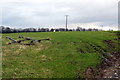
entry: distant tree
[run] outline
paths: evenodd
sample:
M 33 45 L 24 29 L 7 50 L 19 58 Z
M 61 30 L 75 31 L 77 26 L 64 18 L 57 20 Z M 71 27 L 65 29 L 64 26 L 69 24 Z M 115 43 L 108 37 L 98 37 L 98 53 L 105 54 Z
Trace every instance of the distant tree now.
M 42 29 L 38 28 L 38 32 L 41 32 L 41 30 Z
M 55 29 L 55 31 L 59 31 L 59 29 Z
M 50 30 L 47 28 L 41 28 L 41 32 L 48 32 Z
M 69 31 L 74 31 L 71 29 L 69 29 Z
M 85 27 L 84 29 L 83 27 L 82 31 L 86 31 Z
M 27 29 L 23 29 L 23 32 L 30 32 L 29 28 L 25 28 Z
M 15 29 L 13 29 L 13 33 L 17 33 L 17 30 Z
M 82 28 L 81 27 L 77 27 L 76 31 L 82 31 Z
M 66 29 L 64 28 L 59 28 L 59 31 L 66 31 Z
M 53 32 L 55 30 L 53 28 L 49 31 Z
M 8 27 L 6 27 L 5 32 L 7 33 L 11 33 L 12 32 L 10 28 Z
M 88 31 L 92 31 L 91 27 L 90 29 L 89 27 Z

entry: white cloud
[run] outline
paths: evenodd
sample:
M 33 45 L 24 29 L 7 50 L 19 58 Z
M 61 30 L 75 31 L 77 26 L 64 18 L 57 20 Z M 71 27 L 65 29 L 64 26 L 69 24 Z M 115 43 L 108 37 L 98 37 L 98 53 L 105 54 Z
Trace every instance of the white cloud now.
M 38 27 L 50 27 L 54 26 L 58 27 L 66 25 L 65 24 L 65 19 L 64 15 L 68 14 L 69 16 L 69 21 L 68 19 L 69 26 L 85 26 L 94 27 L 92 26 L 99 28 L 100 25 L 107 25 L 104 27 L 110 26 L 112 29 L 112 27 L 117 25 L 117 16 L 118 18 L 117 6 L 118 0 L 81 0 L 4 0 L 2 1 L 3 7 L 3 25 L 5 25 L 17 27 Z

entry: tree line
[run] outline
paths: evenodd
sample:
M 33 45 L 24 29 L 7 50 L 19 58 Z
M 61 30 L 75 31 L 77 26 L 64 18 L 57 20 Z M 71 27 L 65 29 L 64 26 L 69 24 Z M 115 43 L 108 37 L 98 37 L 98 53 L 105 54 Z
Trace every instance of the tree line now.
M 28 32 L 50 32 L 63 31 L 102 31 L 99 29 L 92 28 L 94 29 L 91 28 L 87 29 L 80 27 L 75 28 L 77 29 L 70 29 L 60 28 L 56 29 L 52 28 L 51 29 L 47 28 L 37 28 L 39 29 L 35 28 L 27 28 L 23 29 L 19 28 L 21 29 L 17 29 L 13 28 L 15 29 L 9 27 L 1 26 L 0 27 L 0 33 L 15 33 Z

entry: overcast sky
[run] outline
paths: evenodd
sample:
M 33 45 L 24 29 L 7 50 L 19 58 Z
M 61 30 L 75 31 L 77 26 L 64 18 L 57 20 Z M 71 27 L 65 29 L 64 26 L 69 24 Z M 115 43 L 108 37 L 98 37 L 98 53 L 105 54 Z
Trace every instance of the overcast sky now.
M 2 24 L 0 24 L 0 25 L 9 26 L 15 28 L 20 28 L 33 27 L 38 28 L 38 27 L 42 28 L 43 27 L 48 28 L 52 28 L 65 27 L 65 16 L 66 14 L 69 15 L 68 20 L 68 27 L 71 28 L 76 28 L 77 26 L 81 27 L 92 28 L 101 28 L 101 25 L 104 25 L 104 29 L 117 29 L 118 19 L 118 1 L 120 0 L 38 0 L 23 0 L 19 1 L 13 0 L 5 0 L 0 3 L 0 4 L 2 8 Z M 1 12 L 0 14 L 1 16 Z

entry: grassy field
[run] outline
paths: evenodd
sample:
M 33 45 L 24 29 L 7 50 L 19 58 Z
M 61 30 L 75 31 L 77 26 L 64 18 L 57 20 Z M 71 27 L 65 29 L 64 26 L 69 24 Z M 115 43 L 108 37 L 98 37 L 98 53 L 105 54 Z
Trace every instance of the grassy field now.
M 99 31 L 100 32 L 91 31 L 93 32 L 87 31 L 85 32 L 54 32 L 56 33 L 51 32 L 47 32 L 27 33 L 19 33 L 3 34 L 2 40 L 3 62 L 3 66 L 2 64 L 3 70 L 3 78 L 66 78 L 85 77 L 84 73 L 87 68 L 90 67 L 96 69 L 96 66 L 100 64 L 102 56 L 100 56 L 101 53 L 105 53 L 109 52 L 109 49 L 108 49 L 106 44 L 102 42 L 104 41 L 102 40 L 108 40 L 115 39 L 116 37 L 114 34 L 114 33 Z M 18 40 L 18 37 L 19 35 L 36 39 L 52 38 L 51 39 L 50 41 L 43 41 L 40 43 L 36 43 L 36 45 L 29 46 L 25 45 L 14 44 L 10 45 L 6 45 L 6 42 L 11 42 L 4 37 L 8 36 Z

